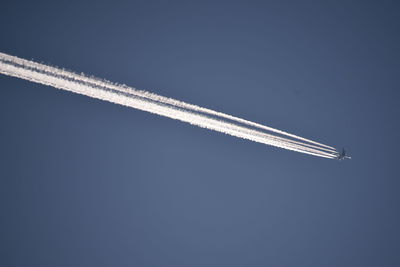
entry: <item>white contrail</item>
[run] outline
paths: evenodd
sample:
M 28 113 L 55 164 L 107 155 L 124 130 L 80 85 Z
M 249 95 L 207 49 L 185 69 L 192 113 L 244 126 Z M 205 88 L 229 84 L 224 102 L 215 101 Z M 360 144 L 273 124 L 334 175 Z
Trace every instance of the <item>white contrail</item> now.
M 221 113 L 143 91 L 138 90 L 122 85 L 118 85 L 105 81 L 90 77 L 88 77 L 52 67 L 0 53 L 0 72 L 9 75 L 66 90 L 123 105 L 146 111 L 190 123 L 205 128 L 225 133 L 234 136 L 254 141 L 312 155 L 328 158 L 336 158 L 336 150 L 326 149 L 331 147 L 306 139 L 289 134 L 275 129 Z M 301 142 L 278 136 L 271 135 L 262 131 L 247 127 L 239 124 L 226 121 L 226 119 L 273 132 L 282 134 L 305 141 Z
M 302 143 L 294 140 L 285 138 L 287 142 L 298 144 L 327 151 L 333 153 L 337 152 L 335 148 L 310 140 L 276 129 L 236 117 L 220 112 L 190 104 L 177 100 L 155 94 L 145 91 L 139 90 L 123 85 L 114 84 L 110 82 L 98 79 L 94 77 L 88 77 L 82 74 L 80 75 L 72 72 L 57 68 L 14 57 L 10 56 L 4 54 L 4 58 L 25 66 L 37 69 L 42 72 L 55 73 L 66 78 L 81 82 L 83 82 L 102 87 L 107 87 L 119 91 L 142 97 L 165 104 L 171 105 L 177 107 L 190 110 L 197 113 L 203 113 L 238 122 L 250 126 L 276 133 L 303 141 Z
M 62 76 L 67 79 L 72 79 L 77 82 L 82 82 L 97 86 L 111 88 L 115 90 L 131 94 L 162 103 L 189 110 L 196 113 L 204 113 L 242 123 L 249 126 L 255 127 L 284 135 L 304 141 L 301 142 L 286 138 L 276 137 L 278 139 L 284 139 L 284 141 L 309 147 L 327 151 L 334 154 L 336 150 L 325 145 L 300 137 L 266 126 L 249 121 L 226 114 L 197 106 L 173 99 L 161 96 L 148 92 L 139 90 L 122 85 L 118 85 L 92 77 L 87 77 L 83 75 L 79 75 L 72 72 L 67 71 L 49 66 L 18 58 L 4 54 L 4 58 L 11 62 L 11 61 L 25 66 L 26 67 L 32 68 L 44 73 L 49 73 L 52 75 Z M 321 145 L 321 146 L 312 145 L 311 143 Z

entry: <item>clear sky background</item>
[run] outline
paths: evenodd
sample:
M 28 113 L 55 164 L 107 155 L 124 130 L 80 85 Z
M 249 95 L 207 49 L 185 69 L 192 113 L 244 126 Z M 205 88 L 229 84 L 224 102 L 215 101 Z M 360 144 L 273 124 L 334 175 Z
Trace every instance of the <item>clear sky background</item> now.
M 0 266 L 338 266 L 400 266 L 399 159 L 400 10 L 396 1 L 124 1 L 2 1 L 0 9 L 0 51 L 13 55 L 74 70 L 238 116 L 340 148 L 345 147 L 354 158 L 349 161 L 328 160 L 250 142 L 147 113 L 13 78 L 0 75 Z

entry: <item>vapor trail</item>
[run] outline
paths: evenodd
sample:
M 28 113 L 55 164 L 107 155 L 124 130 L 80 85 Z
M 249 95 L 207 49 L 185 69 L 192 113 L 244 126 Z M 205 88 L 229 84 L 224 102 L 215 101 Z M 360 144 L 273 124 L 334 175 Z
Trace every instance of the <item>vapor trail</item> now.
M 331 147 L 269 127 L 208 109 L 185 103 L 180 101 L 139 90 L 123 85 L 119 85 L 106 81 L 73 73 L 65 70 L 26 60 L 5 54 L 0 53 L 0 72 L 4 74 L 24 79 L 92 97 L 135 108 L 186 122 L 195 125 L 238 137 L 294 151 L 327 158 L 335 158 L 337 154 L 336 150 Z M 298 139 L 295 140 L 266 133 L 265 130 Z
M 190 104 L 181 101 L 140 90 L 121 85 L 116 84 L 93 77 L 88 77 L 83 74 L 79 75 L 75 73 L 61 69 L 41 64 L 26 60 L 8 56 L 9 59 L 13 59 L 14 63 L 22 64 L 28 67 L 36 68 L 42 72 L 56 73 L 68 79 L 72 79 L 76 81 L 80 81 L 94 85 L 104 87 L 108 87 L 113 89 L 119 91 L 146 98 L 151 100 L 181 108 L 190 110 L 197 113 L 203 113 L 234 121 L 250 126 L 276 133 L 303 141 L 301 142 L 285 138 L 287 142 L 298 144 L 327 151 L 333 153 L 337 152 L 335 148 L 310 140 L 270 127 L 236 117 L 220 112 Z

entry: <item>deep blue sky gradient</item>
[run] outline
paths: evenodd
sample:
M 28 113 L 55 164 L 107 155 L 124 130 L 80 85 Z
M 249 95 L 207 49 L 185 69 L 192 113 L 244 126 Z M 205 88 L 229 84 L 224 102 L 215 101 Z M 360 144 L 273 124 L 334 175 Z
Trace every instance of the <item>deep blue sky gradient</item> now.
M 283 150 L 224 135 L 158 116 L 2 75 L 0 83 L 0 266 L 318 266 L 400 266 L 399 168 L 400 26 L 399 5 L 394 1 L 95 1 L 2 1 L 0 11 L 1 52 L 54 65 L 104 78 L 242 117 L 338 147 L 345 146 L 354 158 L 350 161 L 337 162 Z

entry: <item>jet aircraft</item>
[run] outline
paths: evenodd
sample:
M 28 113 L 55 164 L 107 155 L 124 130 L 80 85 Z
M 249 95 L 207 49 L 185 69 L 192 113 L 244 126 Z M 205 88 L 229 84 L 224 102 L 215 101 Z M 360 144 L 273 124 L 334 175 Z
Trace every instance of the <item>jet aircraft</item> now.
M 351 159 L 351 156 L 347 154 L 346 153 L 345 149 L 343 148 L 341 152 L 337 154 L 337 155 L 336 159 L 341 160 L 347 159 Z

